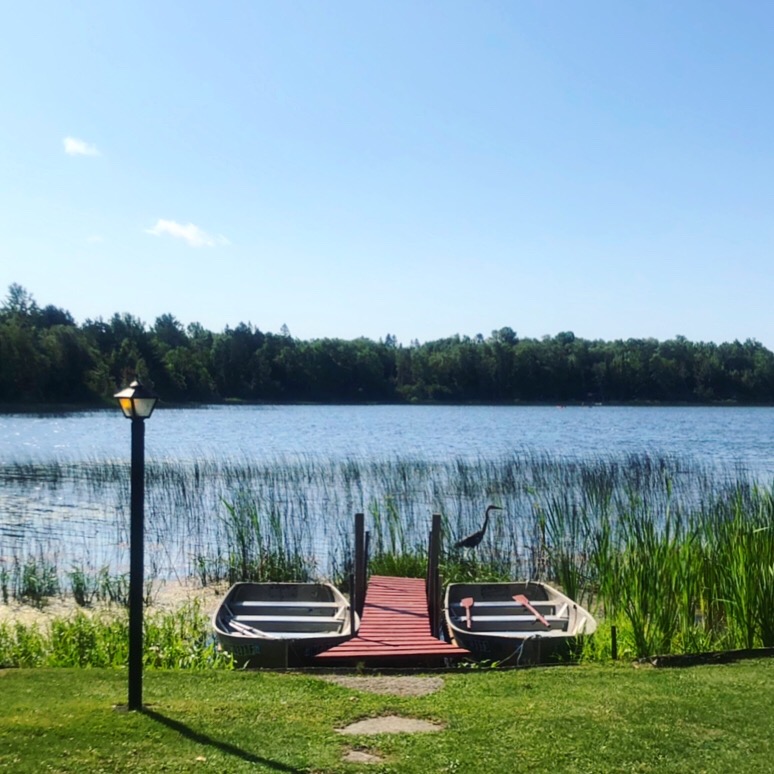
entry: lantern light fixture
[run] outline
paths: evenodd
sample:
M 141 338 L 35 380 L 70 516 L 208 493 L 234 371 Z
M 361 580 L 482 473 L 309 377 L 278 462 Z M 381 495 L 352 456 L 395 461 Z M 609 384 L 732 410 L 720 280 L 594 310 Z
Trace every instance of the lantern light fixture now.
M 159 397 L 152 391 L 144 386 L 141 382 L 135 380 L 126 388 L 113 395 L 118 401 L 120 407 L 125 417 L 134 420 L 143 420 L 150 417 L 155 407 Z

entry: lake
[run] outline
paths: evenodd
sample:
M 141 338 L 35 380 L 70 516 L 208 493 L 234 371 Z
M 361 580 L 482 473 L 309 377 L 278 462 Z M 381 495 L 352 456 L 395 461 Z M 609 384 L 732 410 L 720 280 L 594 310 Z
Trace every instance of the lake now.
M 430 512 L 439 511 L 448 517 L 452 534 L 475 526 L 488 500 L 502 503 L 513 521 L 499 527 L 503 540 L 555 497 L 577 497 L 591 471 L 597 477 L 600 460 L 615 462 L 599 474 L 613 490 L 631 488 L 630 469 L 647 492 L 669 480 L 669 496 L 688 507 L 706 497 L 706 487 L 720 486 L 729 479 L 748 478 L 770 486 L 774 478 L 774 408 L 680 407 L 244 406 L 222 406 L 193 409 L 160 409 L 146 423 L 146 455 L 149 477 L 146 493 L 147 536 L 150 566 L 159 576 L 184 572 L 234 538 L 226 503 L 249 500 L 256 513 L 273 514 L 280 528 L 297 536 L 301 550 L 314 555 L 323 569 L 345 549 L 352 512 L 363 510 L 378 525 L 390 511 L 404 521 L 403 541 L 423 541 Z M 59 415 L 0 415 L 0 569 L 21 565 L 30 557 L 48 557 L 61 568 L 77 564 L 123 571 L 127 561 L 129 425 L 117 409 Z M 519 537 L 512 550 L 518 551 L 526 539 Z
M 575 458 L 642 453 L 688 456 L 714 466 L 741 466 L 765 478 L 774 476 L 774 408 L 678 407 L 592 407 L 330 406 L 220 406 L 210 408 L 157 410 L 146 424 L 146 458 L 164 460 L 222 459 L 239 456 L 261 461 L 278 457 L 318 457 L 327 459 L 408 457 L 433 460 L 463 457 L 495 458 L 521 450 Z M 0 415 L 0 462 L 91 462 L 128 456 L 130 426 L 117 409 L 55 416 Z

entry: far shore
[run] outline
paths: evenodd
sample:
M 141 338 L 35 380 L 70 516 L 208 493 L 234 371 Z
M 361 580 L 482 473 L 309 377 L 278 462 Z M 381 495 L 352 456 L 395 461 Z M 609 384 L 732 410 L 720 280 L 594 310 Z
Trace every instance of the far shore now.
M 379 402 L 275 402 L 227 400 L 203 403 L 196 402 L 180 403 L 160 402 L 156 410 L 191 409 L 204 409 L 226 407 L 296 406 L 335 407 L 345 406 L 360 407 L 376 406 L 475 407 L 502 407 L 525 408 L 533 407 L 584 408 L 622 407 L 647 408 L 774 408 L 774 402 L 747 402 L 731 400 L 692 402 L 668 401 L 587 401 L 567 400 L 488 402 L 403 401 Z M 0 415 L 29 415 L 50 416 L 90 412 L 117 411 L 116 406 L 111 403 L 57 404 L 36 403 L 0 404 Z

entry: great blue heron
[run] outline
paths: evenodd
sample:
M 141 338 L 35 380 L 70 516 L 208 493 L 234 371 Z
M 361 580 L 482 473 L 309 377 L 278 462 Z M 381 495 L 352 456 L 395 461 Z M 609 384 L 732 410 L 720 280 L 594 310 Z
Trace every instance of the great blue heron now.
M 474 548 L 481 542 L 485 534 L 488 524 L 490 512 L 494 510 L 503 510 L 500 506 L 490 505 L 486 509 L 484 522 L 481 529 L 461 539 L 454 544 L 454 548 Z

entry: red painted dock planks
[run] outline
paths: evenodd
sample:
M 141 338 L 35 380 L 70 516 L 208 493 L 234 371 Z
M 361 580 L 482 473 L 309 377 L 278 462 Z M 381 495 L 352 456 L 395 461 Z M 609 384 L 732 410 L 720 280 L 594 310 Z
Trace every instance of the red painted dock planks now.
M 322 665 L 331 662 L 401 662 L 407 665 L 411 663 L 412 659 L 425 661 L 451 658 L 456 659 L 469 655 L 468 651 L 437 639 L 430 632 L 424 579 L 372 576 L 368 586 L 360 628 L 357 636 L 316 656 L 315 662 Z

